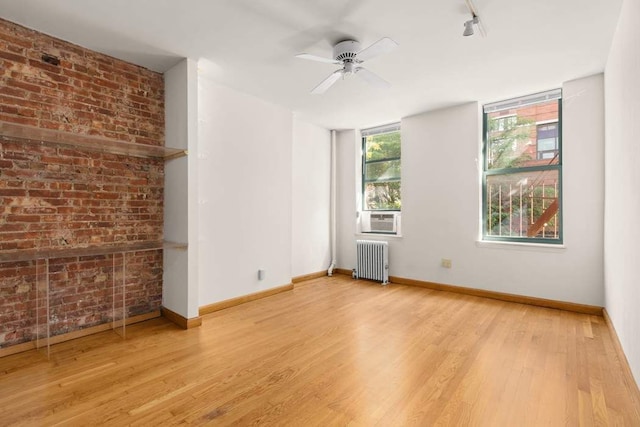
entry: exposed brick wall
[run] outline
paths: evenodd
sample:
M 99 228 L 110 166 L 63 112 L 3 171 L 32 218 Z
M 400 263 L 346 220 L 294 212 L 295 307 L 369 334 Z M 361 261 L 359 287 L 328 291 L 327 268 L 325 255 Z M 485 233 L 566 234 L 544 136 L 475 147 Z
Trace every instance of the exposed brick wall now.
M 162 160 L 139 158 L 45 144 L 40 145 L 2 138 L 0 142 L 0 251 L 87 246 L 162 239 L 164 164 Z M 25 28 L 0 19 L 0 121 L 10 122 L 149 145 L 164 145 L 164 84 L 162 75 Z M 53 335 L 110 321 L 113 298 L 113 256 L 61 258 L 50 261 L 50 312 Z M 33 339 L 35 335 L 36 301 L 36 262 L 28 261 L 17 263 L 0 263 L 0 348 Z M 160 251 L 127 254 L 126 303 L 129 316 L 158 309 L 161 301 L 162 275 L 162 255 Z M 52 65 L 42 60 L 45 54 L 59 58 L 59 65 Z M 121 283 L 120 271 L 116 269 L 116 282 Z M 115 255 L 115 263 L 120 266 L 121 256 Z
M 27 29 L 0 19 L 0 55 L 2 74 L 0 80 L 0 120 L 14 122 L 47 128 L 108 137 L 132 142 L 162 146 L 164 138 L 164 109 L 163 80 L 160 74 L 142 68 Z M 42 61 L 42 54 L 50 54 L 60 59 L 59 67 Z

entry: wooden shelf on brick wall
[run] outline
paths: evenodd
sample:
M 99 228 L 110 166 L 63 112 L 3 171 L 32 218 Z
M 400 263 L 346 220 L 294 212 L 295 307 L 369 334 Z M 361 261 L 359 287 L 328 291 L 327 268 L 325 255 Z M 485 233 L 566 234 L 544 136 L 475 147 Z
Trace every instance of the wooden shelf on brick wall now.
M 155 146 L 128 142 L 97 136 L 79 134 L 6 122 L 0 122 L 0 138 L 19 140 L 31 143 L 38 143 L 53 144 L 68 147 L 137 157 L 154 158 L 161 158 L 168 160 L 187 155 L 187 150 L 160 146 Z
M 40 259 L 46 259 L 79 257 L 103 255 L 132 252 L 145 251 L 164 249 L 176 249 L 183 250 L 187 248 L 187 244 L 164 241 L 152 241 L 150 242 L 138 242 L 115 245 L 92 246 L 67 248 L 50 248 L 7 251 L 0 251 L 0 262 L 11 262 L 26 261 Z

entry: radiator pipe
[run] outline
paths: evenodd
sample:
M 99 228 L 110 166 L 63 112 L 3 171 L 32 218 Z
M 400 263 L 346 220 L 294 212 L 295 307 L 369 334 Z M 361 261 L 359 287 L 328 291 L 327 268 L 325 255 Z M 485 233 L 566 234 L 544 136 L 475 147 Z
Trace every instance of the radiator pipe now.
M 336 209 L 337 211 L 336 202 L 336 191 L 337 187 L 336 178 L 336 131 L 331 129 L 330 165 L 330 250 L 331 262 L 327 272 L 327 276 L 332 276 L 333 271 L 336 267 Z

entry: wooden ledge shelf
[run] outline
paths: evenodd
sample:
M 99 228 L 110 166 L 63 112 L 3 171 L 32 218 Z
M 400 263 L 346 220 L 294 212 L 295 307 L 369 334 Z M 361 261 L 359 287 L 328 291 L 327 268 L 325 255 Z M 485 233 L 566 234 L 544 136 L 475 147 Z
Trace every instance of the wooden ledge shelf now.
M 0 252 L 0 262 L 11 262 L 26 261 L 42 259 L 93 256 L 132 252 L 157 250 L 162 249 L 174 249 L 183 250 L 187 249 L 187 244 L 167 241 L 155 241 L 151 242 L 139 242 L 114 245 L 95 246 L 64 248 L 48 248 L 27 250 L 9 251 Z
M 131 156 L 135 157 L 173 159 L 187 155 L 187 150 L 160 146 L 154 146 L 121 141 L 98 136 L 85 135 L 61 131 L 6 122 L 0 122 L 0 139 L 13 139 L 36 144 L 42 143 L 101 152 Z

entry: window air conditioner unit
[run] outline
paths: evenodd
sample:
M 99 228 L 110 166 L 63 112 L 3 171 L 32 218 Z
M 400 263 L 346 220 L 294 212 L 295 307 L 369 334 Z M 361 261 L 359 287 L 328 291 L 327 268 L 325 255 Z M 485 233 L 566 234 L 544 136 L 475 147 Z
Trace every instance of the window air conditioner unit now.
M 397 219 L 398 213 L 394 212 L 386 213 L 366 212 L 362 212 L 362 223 L 361 221 L 362 232 L 367 233 L 397 233 Z

